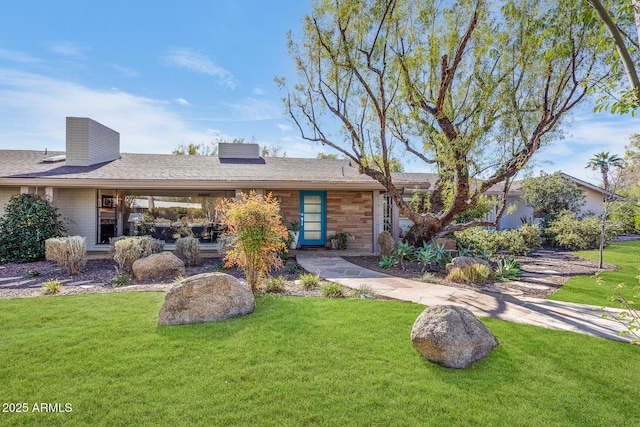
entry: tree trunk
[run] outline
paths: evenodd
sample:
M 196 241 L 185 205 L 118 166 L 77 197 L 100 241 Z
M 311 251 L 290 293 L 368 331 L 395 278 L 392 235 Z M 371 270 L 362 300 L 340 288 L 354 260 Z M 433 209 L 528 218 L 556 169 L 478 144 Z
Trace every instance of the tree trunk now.
M 424 242 L 429 243 L 436 237 L 439 230 L 439 228 L 432 223 L 424 223 L 420 224 L 414 224 L 410 229 L 406 235 L 404 239 L 406 242 L 416 247 L 422 246 Z

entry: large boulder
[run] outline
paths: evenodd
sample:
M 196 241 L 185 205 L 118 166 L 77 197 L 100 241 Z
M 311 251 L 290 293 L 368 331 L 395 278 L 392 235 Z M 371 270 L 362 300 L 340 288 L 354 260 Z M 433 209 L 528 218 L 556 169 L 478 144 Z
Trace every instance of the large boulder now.
M 132 268 L 136 281 L 140 282 L 157 280 L 172 279 L 185 274 L 185 266 L 183 261 L 170 252 L 162 252 L 157 254 L 153 254 L 147 257 L 136 260 L 133 264 Z
M 487 355 L 499 343 L 494 335 L 466 308 L 452 305 L 430 306 L 418 317 L 413 326 L 411 334 L 411 338 L 413 345 L 427 360 L 449 368 L 463 368 Z
M 389 256 L 393 254 L 395 250 L 395 242 L 391 234 L 387 231 L 382 231 L 378 237 L 377 242 L 379 246 L 380 250 L 380 256 Z
M 491 266 L 489 262 L 481 258 L 477 257 L 463 256 L 453 258 L 451 262 L 446 265 L 446 272 L 450 273 L 453 268 L 457 267 L 463 270 L 467 266 L 475 264 L 481 264 L 486 266 L 491 269 Z
M 248 287 L 232 276 L 222 273 L 204 273 L 187 278 L 170 290 L 165 297 L 165 301 L 159 313 L 158 325 L 174 325 L 200 323 L 224 319 L 252 313 L 255 307 L 254 295 Z

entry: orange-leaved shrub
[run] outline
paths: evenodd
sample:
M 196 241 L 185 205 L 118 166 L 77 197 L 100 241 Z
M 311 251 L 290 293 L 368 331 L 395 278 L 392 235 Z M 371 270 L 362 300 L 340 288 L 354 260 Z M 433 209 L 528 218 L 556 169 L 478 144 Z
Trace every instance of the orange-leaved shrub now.
M 245 273 L 247 282 L 251 290 L 255 291 L 259 286 L 261 278 L 268 276 L 271 269 L 282 267 L 282 260 L 279 256 L 278 252 L 286 248 L 286 242 L 288 235 L 288 230 L 282 223 L 282 219 L 279 213 L 279 204 L 276 198 L 270 193 L 264 196 L 252 191 L 248 194 L 242 194 L 240 198 L 225 200 L 220 206 L 222 213 L 222 224 L 227 227 L 227 234 L 232 236 L 231 247 L 224 258 L 228 267 L 239 266 Z

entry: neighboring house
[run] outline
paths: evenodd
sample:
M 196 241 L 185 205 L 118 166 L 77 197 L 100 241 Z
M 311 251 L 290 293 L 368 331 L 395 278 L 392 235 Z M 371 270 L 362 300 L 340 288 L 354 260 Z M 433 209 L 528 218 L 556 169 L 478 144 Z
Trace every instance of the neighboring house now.
M 262 158 L 257 144 L 219 144 L 218 157 L 120 153 L 119 134 L 91 119 L 68 117 L 66 124 L 66 152 L 53 152 L 17 150 L 0 150 L 0 215 L 11 195 L 22 193 L 43 195 L 57 207 L 62 217 L 68 219 L 69 234 L 86 236 L 88 250 L 107 250 L 110 237 L 146 232 L 161 238 L 170 243 L 190 231 L 204 242 L 215 245 L 218 235 L 222 232 L 217 204 L 221 199 L 237 197 L 240 193 L 254 190 L 260 193 L 270 192 L 278 198 L 285 225 L 298 220 L 301 226 L 300 245 L 308 247 L 325 247 L 329 237 L 336 232 L 350 233 L 349 248 L 377 252 L 376 238 L 382 230 L 389 229 L 397 239 L 401 228 L 401 220 L 381 185 L 370 177 L 361 174 L 345 160 L 270 157 Z M 434 180 L 434 174 L 400 173 L 395 176 L 397 186 L 404 186 L 408 198 L 416 187 L 425 191 Z M 602 190 L 568 176 L 590 193 L 587 208 L 597 212 L 602 200 Z M 503 228 L 520 226 L 520 216 L 532 216 L 533 209 L 520 206 L 515 213 L 505 216 L 499 226 Z M 511 200 L 518 202 L 520 193 L 515 187 L 509 194 Z

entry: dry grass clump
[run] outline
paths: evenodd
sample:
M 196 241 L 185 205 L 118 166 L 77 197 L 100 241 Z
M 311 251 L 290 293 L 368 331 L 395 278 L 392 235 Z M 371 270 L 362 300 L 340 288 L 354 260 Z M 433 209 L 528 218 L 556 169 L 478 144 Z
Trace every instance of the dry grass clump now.
M 184 261 L 185 265 L 194 266 L 200 265 L 201 261 L 200 247 L 200 243 L 199 239 L 192 237 L 183 237 L 176 240 L 175 245 L 175 255 L 179 258 Z
M 79 274 L 86 263 L 86 238 L 81 236 L 71 236 L 67 237 L 51 238 L 45 241 L 45 259 L 53 261 L 66 268 L 69 275 L 74 275 Z

